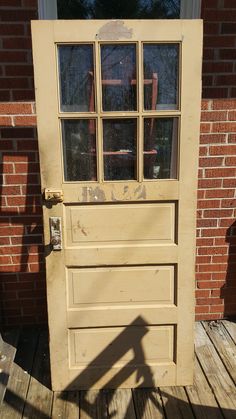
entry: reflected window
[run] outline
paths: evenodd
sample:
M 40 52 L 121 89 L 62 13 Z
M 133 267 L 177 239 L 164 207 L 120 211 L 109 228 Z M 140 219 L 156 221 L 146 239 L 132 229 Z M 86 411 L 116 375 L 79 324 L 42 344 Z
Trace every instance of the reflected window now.
M 134 0 L 88 0 L 57 0 L 58 19 L 180 19 L 180 0 Z
M 108 119 L 103 121 L 103 149 L 104 171 L 104 180 L 132 180 L 136 179 L 137 165 L 136 153 L 137 135 L 137 119 Z
M 64 175 L 65 181 L 96 181 L 97 179 L 96 147 L 96 123 L 95 119 L 83 119 L 75 120 L 64 119 L 62 122 L 63 155 L 64 159 Z
M 144 44 L 143 51 L 144 60 L 143 64 L 144 78 L 144 110 L 173 110 L 178 108 L 178 83 L 179 45 L 177 44 Z
M 178 144 L 178 118 L 145 118 L 144 121 L 144 179 L 176 179 L 177 177 Z
M 95 109 L 94 86 L 94 74 L 93 51 L 93 45 L 62 45 L 58 47 L 59 65 L 60 96 L 60 107 L 62 112 L 91 112 Z
M 137 96 L 136 73 L 136 45 L 101 45 L 101 66 L 102 88 L 102 106 L 104 111 L 132 111 L 137 109 L 137 101 L 136 96 Z

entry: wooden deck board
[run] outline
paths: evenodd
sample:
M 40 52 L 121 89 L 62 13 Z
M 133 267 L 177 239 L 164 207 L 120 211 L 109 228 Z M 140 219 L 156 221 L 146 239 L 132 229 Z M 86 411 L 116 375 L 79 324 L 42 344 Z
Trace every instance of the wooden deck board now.
M 235 386 L 213 344 L 209 338 L 204 328 L 200 323 L 196 323 L 196 332 L 195 336 L 196 348 L 196 354 L 199 361 L 210 385 L 213 390 L 217 400 L 222 410 L 223 414 L 226 419 L 232 419 L 236 418 L 236 393 Z
M 19 339 L 17 350 L 10 377 L 6 393 L 4 402 L 2 406 L 1 414 L 4 418 L 9 419 L 21 419 L 23 413 L 25 402 L 30 380 L 30 376 L 32 371 L 34 357 L 37 345 L 38 337 L 38 331 L 34 330 L 30 331 L 28 330 L 22 332 Z
M 1 404 L 5 394 L 6 388 L 9 378 L 13 362 L 15 356 L 17 343 L 19 338 L 19 330 L 10 330 L 1 336 L 0 345 L 0 402 Z
M 212 322 L 208 323 L 203 321 L 203 325 L 208 335 L 216 349 L 224 365 L 235 384 L 236 384 L 236 363 L 235 348 L 235 344 L 231 337 L 221 322 Z
M 8 335 L 8 342 L 15 344 L 18 339 L 18 345 L 14 363 L 11 361 L 9 369 L 10 376 L 4 401 L 0 406 L 0 419 L 59 419 L 103 419 L 107 418 L 124 419 L 236 419 L 236 391 L 235 386 L 236 372 L 236 323 L 224 320 L 210 323 L 205 322 L 196 324 L 196 352 L 194 381 L 193 386 L 144 389 L 93 390 L 85 391 L 57 392 L 53 393 L 50 389 L 50 377 L 47 333 L 28 330 L 21 331 L 19 340 L 17 334 L 12 332 Z M 10 345 L 9 349 L 12 355 L 10 360 L 14 359 L 15 350 L 14 346 Z

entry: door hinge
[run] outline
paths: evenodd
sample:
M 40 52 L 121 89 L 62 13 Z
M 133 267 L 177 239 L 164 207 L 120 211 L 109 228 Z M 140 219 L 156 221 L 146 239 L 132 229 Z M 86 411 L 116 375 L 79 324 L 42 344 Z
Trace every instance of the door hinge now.
M 45 188 L 44 191 L 44 198 L 46 201 L 55 202 L 63 202 L 63 191 L 58 189 L 53 189 Z

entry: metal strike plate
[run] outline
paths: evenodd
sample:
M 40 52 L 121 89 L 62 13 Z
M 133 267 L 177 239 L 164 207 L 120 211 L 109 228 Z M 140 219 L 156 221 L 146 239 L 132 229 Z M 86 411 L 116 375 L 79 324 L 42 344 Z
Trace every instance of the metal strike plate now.
M 44 198 L 46 201 L 55 202 L 63 202 L 63 194 L 62 190 L 57 189 L 53 189 L 45 188 L 44 193 Z
M 50 233 L 50 242 L 53 248 L 53 250 L 62 250 L 62 234 L 61 217 L 49 217 Z

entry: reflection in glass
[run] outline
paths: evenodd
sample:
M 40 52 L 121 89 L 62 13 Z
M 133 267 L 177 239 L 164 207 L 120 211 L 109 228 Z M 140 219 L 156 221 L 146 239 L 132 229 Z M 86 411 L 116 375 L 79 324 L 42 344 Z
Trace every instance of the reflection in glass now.
M 125 0 L 114 1 L 110 0 L 57 0 L 58 19 L 172 19 L 178 19 L 180 16 L 180 0 L 133 0 L 129 1 Z
M 178 131 L 178 118 L 144 118 L 144 178 L 149 179 L 176 179 L 177 177 Z
M 136 119 L 108 119 L 103 121 L 103 147 L 104 169 L 104 180 L 131 180 L 136 179 L 136 154 L 137 132 L 137 123 Z
M 64 161 L 64 175 L 65 181 L 95 181 L 97 178 L 96 155 L 96 124 L 94 119 L 89 119 L 71 120 L 62 120 L 63 157 Z
M 101 46 L 101 64 L 102 86 L 102 105 L 104 111 L 131 111 L 137 109 L 136 90 L 137 92 L 136 81 L 136 47 L 133 43 L 128 45 L 105 45 Z
M 59 48 L 59 69 L 60 93 L 61 111 L 70 112 L 90 112 L 94 111 L 94 75 L 93 52 L 93 45 L 61 45 Z
M 178 105 L 178 72 L 179 52 L 179 48 L 178 44 L 144 44 L 144 109 L 146 110 L 177 109 Z

